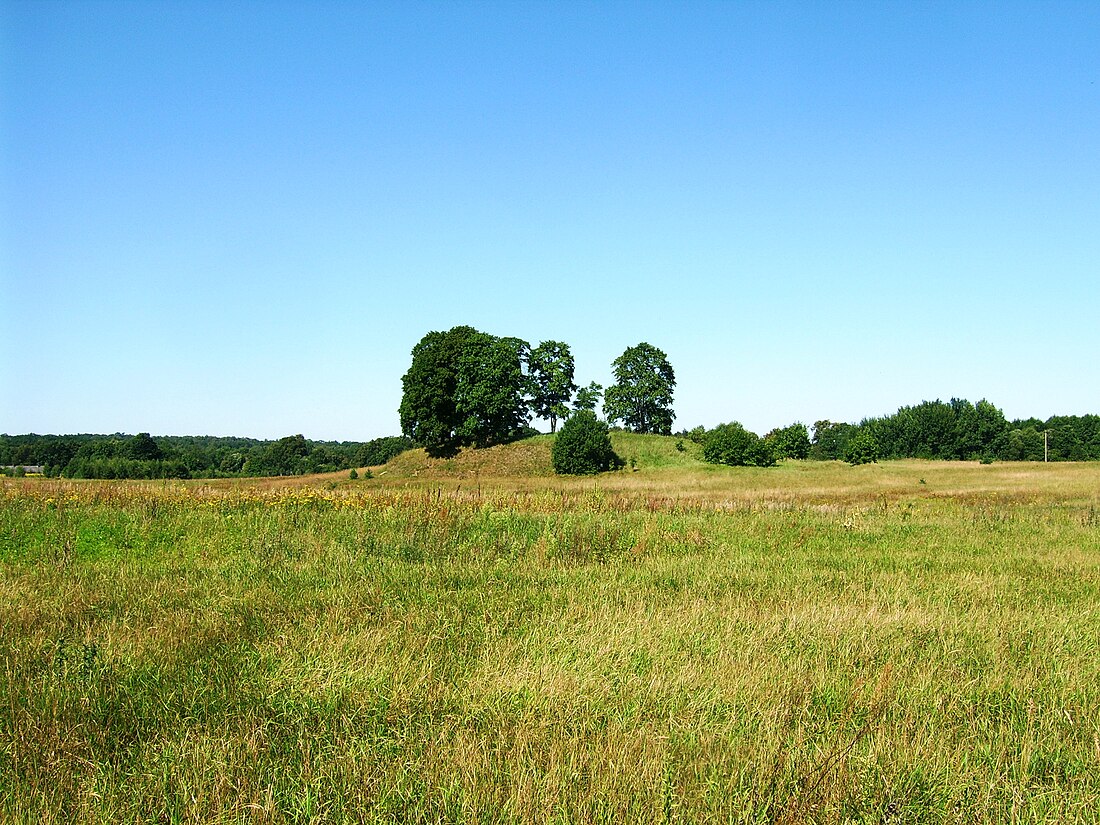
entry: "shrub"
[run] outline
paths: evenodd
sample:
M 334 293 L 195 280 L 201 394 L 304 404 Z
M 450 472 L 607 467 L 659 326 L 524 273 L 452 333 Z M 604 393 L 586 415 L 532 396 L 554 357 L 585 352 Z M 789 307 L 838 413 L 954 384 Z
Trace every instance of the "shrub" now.
M 598 473 L 622 466 L 622 461 L 613 451 L 607 424 L 599 420 L 591 410 L 577 410 L 565 423 L 555 439 L 552 450 L 552 459 L 555 472 L 559 474 L 581 475 Z
M 738 421 L 719 425 L 706 434 L 703 444 L 703 458 L 710 463 L 725 464 L 733 466 L 743 466 L 747 465 L 764 467 L 775 465 L 775 457 L 769 444 L 755 434 L 747 430 Z
M 865 431 L 860 431 L 855 434 L 848 443 L 845 453 L 845 461 L 852 465 L 858 465 L 868 463 L 876 463 L 879 456 L 879 449 L 878 444 L 873 435 Z
M 358 471 L 354 468 L 350 470 L 349 477 L 350 480 L 357 480 L 359 477 Z
M 810 454 L 811 444 L 807 429 L 803 424 L 797 422 L 787 427 L 774 429 L 766 435 L 765 439 L 771 447 L 776 458 L 806 459 Z

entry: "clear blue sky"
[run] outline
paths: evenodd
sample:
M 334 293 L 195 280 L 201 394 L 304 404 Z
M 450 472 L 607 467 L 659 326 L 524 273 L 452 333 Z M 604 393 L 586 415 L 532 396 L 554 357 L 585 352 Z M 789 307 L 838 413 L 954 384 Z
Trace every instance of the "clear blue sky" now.
M 0 2 L 0 285 L 0 432 L 138 432 L 361 440 L 399 432 L 397 409 L 412 346 L 427 332 L 465 323 L 495 334 L 571 344 L 579 383 L 611 381 L 610 361 L 643 339 L 665 350 L 676 372 L 676 428 L 738 420 L 759 433 L 798 420 L 858 420 L 926 399 L 989 398 L 1011 418 L 1100 412 L 1100 3 L 813 2 L 631 3 L 16 2 Z

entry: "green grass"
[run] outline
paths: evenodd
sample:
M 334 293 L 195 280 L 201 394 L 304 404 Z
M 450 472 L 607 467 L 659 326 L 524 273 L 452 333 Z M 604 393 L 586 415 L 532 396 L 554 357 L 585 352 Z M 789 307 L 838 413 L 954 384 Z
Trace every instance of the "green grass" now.
M 672 436 L 646 435 L 615 430 L 612 434 L 612 444 L 617 454 L 627 462 L 635 458 L 637 471 L 645 471 L 675 467 L 698 469 L 708 467 L 702 460 L 702 447 L 687 439 Z M 676 444 L 681 444 L 684 450 L 676 450 Z
M 637 473 L 476 486 L 446 475 L 318 486 L 4 482 L 0 496 L 0 822 L 1097 822 L 1100 804 L 1100 466 L 888 464 L 869 468 L 791 463 L 771 470 L 647 469 L 642 438 Z

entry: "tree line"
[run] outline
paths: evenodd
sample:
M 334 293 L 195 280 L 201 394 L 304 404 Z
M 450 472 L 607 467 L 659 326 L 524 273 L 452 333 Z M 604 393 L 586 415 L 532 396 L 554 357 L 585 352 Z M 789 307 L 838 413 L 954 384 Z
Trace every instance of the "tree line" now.
M 702 445 L 705 461 L 736 465 L 770 466 L 782 458 L 847 461 L 852 464 L 907 458 L 982 461 L 1079 461 L 1100 460 L 1100 415 L 1054 416 L 1044 421 L 1032 418 L 1009 422 L 998 408 L 985 399 L 975 403 L 956 398 L 948 402 L 938 400 L 902 407 L 892 415 L 867 418 L 856 424 L 818 420 L 810 430 L 800 423 L 772 430 L 761 438 L 745 430 L 737 421 L 707 430 L 700 427 L 682 434 Z
M 993 461 L 1079 461 L 1100 460 L 1100 416 L 1091 414 L 1079 416 L 1052 416 L 1045 421 L 1035 418 L 1007 421 L 1001 410 L 985 399 L 972 404 L 965 399 L 952 398 L 948 403 L 938 400 L 902 407 L 892 415 L 868 418 L 855 425 L 822 421 L 815 422 L 811 458 L 844 459 L 855 438 L 872 449 L 876 458 L 912 458 Z
M 117 479 L 200 478 L 294 475 L 337 471 L 350 468 L 383 464 L 395 455 L 414 446 L 409 439 L 399 436 L 384 437 L 365 442 L 334 442 L 312 441 L 299 434 L 275 440 L 203 436 L 152 436 L 148 433 L 115 435 L 0 435 L 0 463 L 11 475 L 24 466 L 41 466 L 47 475 L 55 477 Z

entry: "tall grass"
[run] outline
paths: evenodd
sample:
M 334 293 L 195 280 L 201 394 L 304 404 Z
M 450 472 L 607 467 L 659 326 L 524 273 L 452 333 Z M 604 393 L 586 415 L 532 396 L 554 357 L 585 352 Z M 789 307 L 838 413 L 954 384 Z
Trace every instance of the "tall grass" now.
M 1073 469 L 1021 478 L 916 462 L 883 466 L 871 480 L 845 484 L 839 468 L 776 468 L 788 477 L 701 471 L 684 483 L 643 473 L 532 487 L 377 481 L 335 487 L 7 482 L 0 490 L 0 816 L 4 822 L 1095 822 L 1100 816 L 1100 524 L 1094 491 Z M 753 477 L 771 484 L 751 494 Z

